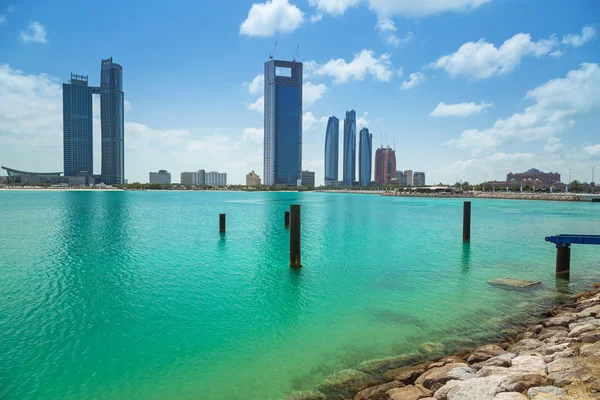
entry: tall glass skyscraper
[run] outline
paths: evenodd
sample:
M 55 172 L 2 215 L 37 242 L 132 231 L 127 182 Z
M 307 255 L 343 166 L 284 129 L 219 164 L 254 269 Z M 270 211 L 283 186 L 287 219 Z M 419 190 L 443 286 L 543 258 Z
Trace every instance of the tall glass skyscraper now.
M 359 180 L 360 186 L 365 187 L 370 183 L 371 179 L 372 151 L 372 136 L 367 128 L 363 128 L 360 132 L 359 141 Z
M 344 145 L 343 152 L 344 150 L 343 159 L 343 185 L 351 186 L 355 182 L 356 160 L 356 114 L 354 110 L 346 111 L 346 117 L 344 121 Z
M 338 178 L 339 142 L 339 120 L 334 116 L 329 117 L 326 131 L 324 163 L 325 161 L 324 182 L 326 186 L 331 182 L 336 182 Z
M 301 184 L 302 156 L 302 63 L 272 60 L 265 63 L 264 98 L 264 185 L 278 185 L 298 186 Z
M 88 87 L 88 77 L 83 75 L 72 74 L 69 83 L 63 83 L 63 153 L 64 169 L 63 171 L 65 176 L 89 176 L 93 175 L 93 129 L 92 94 L 95 88 Z
M 124 97 L 122 77 L 122 68 L 119 64 L 113 63 L 112 57 L 101 61 L 101 80 L 100 93 L 102 145 L 102 154 L 101 177 L 104 183 L 109 184 L 122 184 L 124 181 Z

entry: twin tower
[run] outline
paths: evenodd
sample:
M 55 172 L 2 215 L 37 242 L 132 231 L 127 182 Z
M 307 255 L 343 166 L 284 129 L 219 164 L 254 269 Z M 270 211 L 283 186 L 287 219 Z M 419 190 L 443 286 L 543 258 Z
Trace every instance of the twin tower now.
M 64 175 L 93 177 L 97 181 L 110 185 L 124 183 L 124 97 L 121 65 L 113 63 L 112 57 L 108 59 L 103 59 L 101 65 L 101 78 L 100 87 L 88 86 L 88 76 L 72 74 L 69 83 L 63 84 L 63 135 L 64 157 Z M 93 123 L 92 98 L 93 94 L 100 94 L 101 146 L 101 173 L 99 177 L 93 175 Z

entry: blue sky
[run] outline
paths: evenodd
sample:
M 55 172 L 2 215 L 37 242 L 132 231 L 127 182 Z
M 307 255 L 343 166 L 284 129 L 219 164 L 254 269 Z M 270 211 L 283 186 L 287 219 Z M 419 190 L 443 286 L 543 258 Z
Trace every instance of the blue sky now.
M 370 128 L 375 146 L 395 143 L 398 169 L 424 170 L 429 182 L 481 181 L 485 178 L 503 180 L 506 174 L 532 168 L 560 172 L 566 181 L 569 167 L 575 180 L 590 181 L 592 166 L 600 163 L 600 3 L 594 0 L 563 1 L 553 0 L 294 0 L 210 2 L 172 1 L 168 3 L 107 1 L 99 2 L 37 1 L 0 3 L 0 164 L 25 170 L 62 170 L 62 120 L 61 83 L 68 81 L 70 72 L 89 75 L 92 84 L 98 83 L 101 59 L 111 57 L 123 66 L 126 106 L 126 179 L 147 182 L 148 172 L 167 168 L 178 182 L 180 172 L 203 169 L 227 172 L 230 183 L 243 183 L 245 174 L 253 169 L 262 177 L 262 83 L 260 74 L 276 39 L 278 59 L 291 59 L 300 44 L 298 60 L 305 62 L 303 167 L 317 172 L 317 183 L 323 182 L 323 153 L 326 116 L 335 115 L 342 120 L 347 109 L 355 109 L 362 125 Z M 95 122 L 95 173 L 100 171 L 99 118 Z

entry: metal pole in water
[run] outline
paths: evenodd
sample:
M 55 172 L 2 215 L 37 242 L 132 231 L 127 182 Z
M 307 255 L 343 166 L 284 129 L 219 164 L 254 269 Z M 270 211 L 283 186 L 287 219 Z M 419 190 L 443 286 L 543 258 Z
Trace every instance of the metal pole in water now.
M 285 211 L 284 216 L 284 226 L 285 228 L 289 228 L 290 224 L 290 213 L 289 211 Z
M 464 202 L 463 213 L 463 241 L 470 241 L 471 221 L 471 203 L 470 201 L 466 201 Z
M 219 232 L 221 233 L 225 233 L 226 231 L 226 214 L 220 214 L 219 217 Z
M 557 244 L 556 263 L 556 276 L 561 278 L 570 279 L 570 244 Z
M 290 268 L 298 268 L 302 267 L 301 262 L 301 242 L 300 238 L 301 226 L 301 212 L 300 205 L 291 205 L 290 232 Z

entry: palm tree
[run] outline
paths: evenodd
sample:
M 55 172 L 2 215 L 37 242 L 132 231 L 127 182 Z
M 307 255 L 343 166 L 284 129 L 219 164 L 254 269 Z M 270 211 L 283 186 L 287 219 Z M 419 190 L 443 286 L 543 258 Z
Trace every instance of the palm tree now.
M 582 191 L 582 186 L 581 182 L 577 180 L 573 180 L 570 185 L 570 191 L 577 193 Z

